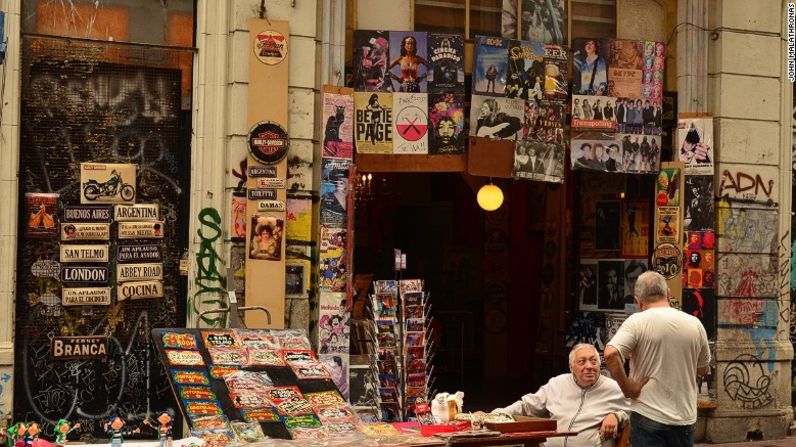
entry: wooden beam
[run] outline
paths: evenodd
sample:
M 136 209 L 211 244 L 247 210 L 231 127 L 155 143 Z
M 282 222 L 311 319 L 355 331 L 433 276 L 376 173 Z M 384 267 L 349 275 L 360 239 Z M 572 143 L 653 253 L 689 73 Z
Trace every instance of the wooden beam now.
M 464 172 L 467 168 L 467 156 L 463 154 L 453 155 L 421 155 L 381 154 L 356 154 L 355 161 L 358 172 Z

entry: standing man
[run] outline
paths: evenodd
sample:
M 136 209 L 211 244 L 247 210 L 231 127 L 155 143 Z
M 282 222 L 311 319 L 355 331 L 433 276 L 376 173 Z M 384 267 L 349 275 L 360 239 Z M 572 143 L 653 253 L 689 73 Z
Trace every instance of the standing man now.
M 669 289 L 663 276 L 656 272 L 648 271 L 638 277 L 635 287 L 635 300 L 642 311 L 629 316 L 605 348 L 606 365 L 627 398 L 631 399 L 631 445 L 644 447 L 693 446 L 694 425 L 697 418 L 697 377 L 707 373 L 710 357 L 706 332 L 700 321 L 695 317 L 669 306 Z M 630 378 L 625 374 L 624 361 L 631 353 L 630 366 Z

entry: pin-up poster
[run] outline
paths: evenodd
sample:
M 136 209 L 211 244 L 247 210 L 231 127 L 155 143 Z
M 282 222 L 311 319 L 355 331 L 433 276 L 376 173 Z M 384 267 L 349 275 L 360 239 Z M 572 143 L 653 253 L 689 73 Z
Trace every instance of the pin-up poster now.
M 350 327 L 348 322 L 350 314 L 347 310 L 346 305 L 346 298 L 344 293 L 327 293 L 325 292 L 320 294 L 319 333 L 319 354 L 347 354 L 349 351 L 349 339 Z
M 354 104 L 353 95 L 336 94 L 325 92 L 323 94 L 323 109 L 322 122 L 324 123 L 323 134 L 323 157 L 349 158 L 353 158 Z
M 282 240 L 284 232 L 284 220 L 278 217 L 265 215 L 258 215 L 256 214 L 252 216 L 250 228 L 251 235 L 249 259 L 254 259 L 278 261 L 282 259 Z
M 465 132 L 464 103 L 464 95 L 445 93 L 437 94 L 431 93 L 428 98 L 430 131 L 429 129 L 429 154 L 451 154 L 464 153 L 466 137 Z
M 611 40 L 609 68 L 608 71 L 608 94 L 615 97 L 638 99 L 642 98 L 642 86 L 644 62 L 644 42 L 635 40 Z
M 356 149 L 358 153 L 391 153 L 393 149 L 393 101 L 392 94 L 382 93 L 355 93 L 356 124 L 355 131 Z
M 106 203 L 134 203 L 136 195 L 136 164 L 80 163 L 80 176 L 81 204 Z
M 389 33 L 380 31 L 356 30 L 354 34 L 354 52 L 353 56 L 354 76 L 354 89 L 359 92 L 385 92 L 392 91 L 391 82 L 387 76 L 387 67 L 389 63 Z
M 233 194 L 231 197 L 231 219 L 230 238 L 235 241 L 245 240 L 246 236 L 246 203 L 247 205 L 246 197 L 242 195 L 240 196 Z
M 677 129 L 677 143 L 679 158 L 685 165 L 685 175 L 712 175 L 714 171 L 713 162 L 713 121 L 712 117 L 704 118 L 682 119 L 678 120 Z
M 397 154 L 428 154 L 429 150 L 428 145 L 428 95 L 420 93 L 393 93 L 394 126 L 393 131 L 393 152 Z
M 508 48 L 509 40 L 495 37 L 476 36 L 475 51 L 473 71 L 473 97 L 477 94 L 484 95 L 503 96 L 505 92 L 505 88 L 507 76 L 508 52 Z
M 470 131 L 471 136 L 485 137 L 499 139 L 514 139 L 517 132 L 521 130 L 524 115 L 525 101 L 520 99 L 515 99 L 473 95 L 471 98 Z
M 604 96 L 608 95 L 608 79 L 609 59 L 611 47 L 611 40 L 605 39 L 578 38 L 573 40 L 573 94 Z
M 621 248 L 621 256 L 627 258 L 637 257 L 642 258 L 648 257 L 650 207 L 649 203 L 645 201 L 622 201 L 621 234 L 622 239 Z
M 428 92 L 433 93 L 442 93 L 455 92 L 460 94 L 464 93 L 465 72 L 464 67 L 464 36 L 460 34 L 450 34 L 428 33 L 428 40 L 429 45 L 428 58 L 433 68 L 428 79 Z
M 668 167 L 661 169 L 657 177 L 656 184 L 656 194 L 655 198 L 657 206 L 680 206 L 680 183 L 681 169 Z
M 389 33 L 390 41 L 388 75 L 392 83 L 393 91 L 397 92 L 418 93 L 427 91 L 427 78 L 431 73 L 432 68 L 427 59 L 427 32 L 403 32 L 393 31 Z
M 351 164 L 351 160 L 341 159 L 334 159 L 324 158 L 322 161 L 321 182 L 320 224 L 328 227 L 347 228 L 347 219 L 349 179 L 349 168 Z
M 58 235 L 58 204 L 59 194 L 51 193 L 25 193 L 27 218 L 26 237 L 31 238 L 56 238 Z
M 642 92 L 643 98 L 653 100 L 660 102 L 663 97 L 664 69 L 666 53 L 665 48 L 665 44 L 662 42 L 644 41 L 644 62 Z
M 516 98 L 541 100 L 544 96 L 544 80 L 545 76 L 544 47 L 543 43 L 536 43 L 527 41 L 511 40 L 509 44 L 507 73 L 505 90 L 504 95 L 509 98 Z
M 566 49 L 559 45 L 545 45 L 545 54 L 544 58 L 545 68 L 545 84 L 544 88 L 545 96 L 549 99 L 562 100 L 566 100 L 568 96 L 567 90 L 568 88 L 568 54 Z
M 572 129 L 588 130 L 615 131 L 617 127 L 616 116 L 616 98 L 609 96 L 596 97 L 583 95 L 573 95 L 572 108 Z

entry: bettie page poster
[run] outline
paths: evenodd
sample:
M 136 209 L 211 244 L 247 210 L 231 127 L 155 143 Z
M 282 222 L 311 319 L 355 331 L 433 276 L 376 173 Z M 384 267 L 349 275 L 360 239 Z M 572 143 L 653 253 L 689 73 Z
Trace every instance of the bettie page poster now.
M 354 94 L 355 102 L 356 119 L 355 132 L 356 148 L 358 153 L 391 153 L 393 149 L 393 98 L 391 93 L 363 93 L 357 92 Z

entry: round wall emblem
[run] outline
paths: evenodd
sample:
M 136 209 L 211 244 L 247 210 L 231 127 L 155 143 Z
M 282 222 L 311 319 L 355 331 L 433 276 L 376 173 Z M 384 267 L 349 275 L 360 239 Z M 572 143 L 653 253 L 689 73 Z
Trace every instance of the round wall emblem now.
M 682 269 L 682 253 L 678 247 L 670 243 L 660 243 L 655 249 L 652 258 L 652 270 L 653 270 L 659 273 L 667 279 L 673 279 Z
M 258 33 L 253 41 L 253 49 L 256 56 L 261 62 L 270 65 L 275 65 L 280 63 L 286 57 L 288 49 L 287 40 L 285 36 L 278 32 L 269 30 Z
M 264 164 L 275 164 L 284 158 L 287 154 L 289 143 L 287 132 L 278 124 L 271 122 L 260 122 L 253 127 L 249 133 L 249 152 L 254 159 Z

